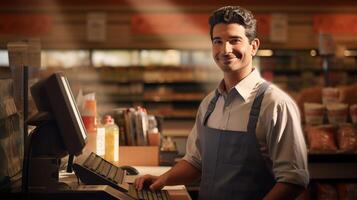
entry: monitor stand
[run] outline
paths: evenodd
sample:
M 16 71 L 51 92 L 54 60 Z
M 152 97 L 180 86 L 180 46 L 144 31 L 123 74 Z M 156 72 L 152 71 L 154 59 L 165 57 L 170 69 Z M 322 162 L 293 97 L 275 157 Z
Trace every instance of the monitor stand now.
M 45 192 L 49 191 L 64 190 L 69 189 L 69 186 L 67 184 L 59 182 L 59 165 L 60 159 L 53 158 L 47 157 L 41 156 L 43 157 L 37 157 L 31 158 L 30 164 L 29 177 L 29 190 L 30 192 L 37 191 L 41 191 Z
M 66 172 L 68 173 L 72 173 L 73 171 L 73 167 L 74 155 L 70 154 L 68 158 L 68 160 Z
M 67 151 L 66 151 L 59 133 L 58 126 L 49 113 L 40 113 L 35 116 L 29 120 L 28 124 L 37 126 L 31 134 L 29 138 L 30 142 L 28 164 L 28 187 L 29 191 L 51 191 L 55 190 L 69 188 L 64 184 L 59 182 L 59 176 L 60 158 L 61 158 L 67 155 Z

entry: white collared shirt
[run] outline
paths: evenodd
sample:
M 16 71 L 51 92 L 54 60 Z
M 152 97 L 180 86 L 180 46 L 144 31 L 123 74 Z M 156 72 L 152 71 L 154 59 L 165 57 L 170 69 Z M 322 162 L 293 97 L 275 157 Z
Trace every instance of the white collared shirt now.
M 309 176 L 307 166 L 307 153 L 306 146 L 301 126 L 300 115 L 297 105 L 288 95 L 276 86 L 271 84 L 265 93 L 262 103 L 256 130 L 256 136 L 260 145 L 261 152 L 268 166 L 271 168 L 277 182 L 285 182 L 299 185 L 306 187 L 309 181 Z M 218 88 L 219 96 L 214 110 L 208 119 L 207 127 L 224 130 L 241 131 L 246 132 L 249 117 L 249 113 L 257 91 L 260 85 L 265 81 L 260 75 L 258 70 L 254 69 L 248 76 L 243 79 L 233 88 L 229 91 L 225 92 L 223 79 Z M 214 92 L 210 92 L 201 103 L 198 111 L 195 124 L 188 138 L 186 149 L 186 154 L 183 159 L 187 161 L 199 169 L 201 169 L 201 157 L 199 147 L 199 142 L 197 139 L 197 132 L 202 131 L 203 123 L 203 119 L 209 103 L 214 96 Z

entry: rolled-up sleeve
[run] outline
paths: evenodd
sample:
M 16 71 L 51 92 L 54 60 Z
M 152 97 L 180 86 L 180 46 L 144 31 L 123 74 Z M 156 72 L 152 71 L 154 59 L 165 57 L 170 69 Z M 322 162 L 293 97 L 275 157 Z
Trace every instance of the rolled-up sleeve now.
M 269 155 L 272 161 L 274 174 L 277 182 L 282 182 L 294 184 L 307 187 L 309 180 L 309 176 L 307 162 L 307 152 L 306 145 L 301 126 L 300 116 L 298 108 L 292 100 L 281 102 L 276 105 L 271 123 L 270 134 L 267 134 L 267 143 L 269 150 Z
M 196 121 L 188 137 L 186 147 L 186 153 L 184 157 L 182 158 L 194 166 L 198 169 L 201 170 L 201 155 L 199 149 L 199 141 L 197 136 L 198 126 L 200 125 L 199 122 L 199 117 L 196 117 Z
M 183 159 L 191 164 L 199 170 L 201 170 L 201 164 L 202 160 L 201 158 L 200 143 L 199 139 L 198 134 L 200 131 L 202 132 L 203 125 L 202 124 L 203 115 L 207 109 L 210 100 L 214 94 L 214 92 L 212 92 L 204 98 L 199 107 L 196 117 L 195 123 L 188 137 L 186 145 L 186 153 Z

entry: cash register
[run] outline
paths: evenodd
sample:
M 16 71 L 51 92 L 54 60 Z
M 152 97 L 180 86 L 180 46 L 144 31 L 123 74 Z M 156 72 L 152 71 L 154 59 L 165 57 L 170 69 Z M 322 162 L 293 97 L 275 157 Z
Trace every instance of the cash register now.
M 124 200 L 147 199 L 169 199 L 168 191 L 137 191 L 131 186 L 125 182 L 126 171 L 116 166 L 93 153 L 83 159 L 83 162 L 73 162 L 73 159 L 69 159 L 68 165 L 73 167 L 79 183 L 80 182 L 85 184 L 77 184 L 70 186 L 59 181 L 59 165 L 60 159 L 68 155 L 72 158 L 81 155 L 87 141 L 87 133 L 83 123 L 68 81 L 66 77 L 62 72 L 52 74 L 52 75 L 38 82 L 31 87 L 31 93 L 39 113 L 29 119 L 28 124 L 32 125 L 36 127 L 28 136 L 29 143 L 25 151 L 25 160 L 23 170 L 23 186 L 26 196 L 38 199 L 117 199 Z

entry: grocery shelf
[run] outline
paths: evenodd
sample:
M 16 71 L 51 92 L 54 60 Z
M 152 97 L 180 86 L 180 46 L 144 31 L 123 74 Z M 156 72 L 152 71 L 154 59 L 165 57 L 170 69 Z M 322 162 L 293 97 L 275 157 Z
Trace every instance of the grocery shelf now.
M 331 162 L 346 163 L 356 163 L 357 165 L 357 153 L 351 153 L 339 151 L 333 152 L 320 152 L 316 151 L 314 152 L 309 152 L 308 157 L 309 164 L 310 163 L 327 163 Z M 357 167 L 356 169 L 356 174 L 357 172 Z
M 309 163 L 308 168 L 309 168 L 310 178 L 313 179 L 353 179 L 357 180 L 357 162 L 356 159 L 354 163 L 329 162 L 327 164 L 326 162 L 320 163 Z

